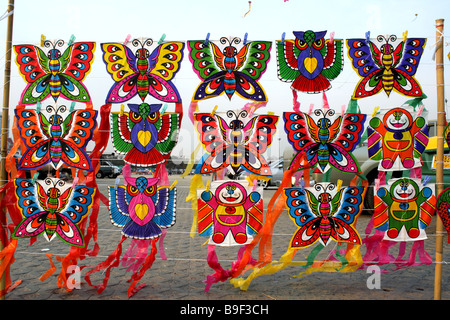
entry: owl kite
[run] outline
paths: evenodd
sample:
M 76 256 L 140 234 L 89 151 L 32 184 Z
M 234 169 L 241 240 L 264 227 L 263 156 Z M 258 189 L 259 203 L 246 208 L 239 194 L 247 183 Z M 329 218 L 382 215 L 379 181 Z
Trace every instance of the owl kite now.
M 324 39 L 326 31 L 316 32 L 310 30 L 303 32 L 292 32 L 295 36 L 295 40 L 277 41 L 278 76 L 281 81 L 288 82 L 292 82 L 291 89 L 299 92 L 312 93 L 319 93 L 329 90 L 331 87 L 330 81 L 336 78 L 342 72 L 344 60 L 343 57 L 342 40 L 333 39 L 333 41 Z
M 111 134 L 113 145 L 116 151 L 125 155 L 124 161 L 131 165 L 143 167 L 152 166 L 166 162 L 177 142 L 179 128 L 181 115 L 177 113 L 161 112 L 162 104 L 152 104 L 142 103 L 140 104 L 128 104 L 130 112 L 117 112 L 111 113 Z
M 173 185 L 169 187 L 158 187 L 158 179 L 141 176 L 132 179 L 130 166 L 126 164 L 122 172 L 127 185 L 109 186 L 109 197 L 111 209 L 110 216 L 112 224 L 122 229 L 122 237 L 116 249 L 109 257 L 86 274 L 86 280 L 91 286 L 90 275 L 102 269 L 108 269 L 102 285 L 97 286 L 99 294 L 105 289 L 108 281 L 110 268 L 118 266 L 119 261 L 129 266 L 128 270 L 134 270 L 130 280 L 132 282 L 128 290 L 128 295 L 132 296 L 146 284 L 141 284 L 136 288 L 137 283 L 154 262 L 157 251 L 156 242 L 165 234 L 165 230 L 175 225 L 176 215 L 176 189 Z M 122 244 L 127 238 L 131 238 L 131 244 L 126 252 L 122 257 Z M 136 252 L 135 247 L 140 248 Z M 113 263 L 114 259 L 118 263 Z

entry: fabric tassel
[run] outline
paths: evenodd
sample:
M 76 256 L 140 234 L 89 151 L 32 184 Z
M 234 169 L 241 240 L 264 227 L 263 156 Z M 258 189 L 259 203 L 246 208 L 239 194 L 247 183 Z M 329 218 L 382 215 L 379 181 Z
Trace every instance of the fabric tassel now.
M 127 238 L 123 235 L 115 251 L 110 254 L 106 260 L 102 262 L 92 269 L 88 271 L 85 275 L 85 279 L 88 284 L 89 285 L 97 288 L 97 292 L 99 293 L 103 292 L 107 285 L 110 276 L 111 268 L 116 267 L 119 265 L 121 255 L 122 251 L 122 244 Z M 102 284 L 96 285 L 92 285 L 90 275 L 106 268 L 104 278 Z
M 273 274 L 285 268 L 291 264 L 292 260 L 296 253 L 298 249 L 289 248 L 287 252 L 282 256 L 278 262 L 272 262 L 268 264 L 261 268 L 255 267 L 252 272 L 246 279 L 242 278 L 235 278 L 230 280 L 231 284 L 233 284 L 236 288 L 238 287 L 245 292 L 248 288 L 252 280 L 260 276 Z
M 46 253 L 47 258 L 48 258 L 50 263 L 50 267 L 39 279 L 40 281 L 44 281 L 55 272 L 57 268 L 56 267 L 53 261 L 51 256 L 54 255 L 51 253 Z
M 233 279 L 233 275 L 236 274 L 236 270 L 239 266 L 246 246 L 243 246 L 239 249 L 236 260 L 232 262 L 231 268 L 226 270 L 220 265 L 217 255 L 215 251 L 215 245 L 208 245 L 208 253 L 207 260 L 208 264 L 215 272 L 215 273 L 207 276 L 206 280 L 202 281 L 206 284 L 204 292 L 208 292 L 212 284 L 219 282 L 223 282 L 231 278 Z M 256 259 L 250 259 L 248 266 L 252 266 L 256 263 Z
M 111 109 L 111 104 L 105 104 L 100 109 L 100 118 L 101 118 L 99 126 L 94 130 L 93 139 L 95 141 L 95 145 L 90 155 L 91 160 L 94 170 L 88 173 L 86 180 L 86 186 L 98 189 L 95 176 L 98 171 L 100 164 L 99 160 L 104 151 L 105 150 L 109 140 L 110 128 L 110 122 L 109 117 Z M 97 219 L 101 202 L 103 202 L 108 209 L 109 207 L 109 199 L 99 192 L 96 192 L 94 196 L 94 203 L 90 215 L 89 224 L 86 230 L 86 234 L 84 235 L 85 245 L 84 252 L 90 256 L 95 256 L 99 253 L 99 248 L 97 240 L 97 228 L 98 230 Z M 89 243 L 92 238 L 94 241 L 94 246 L 92 250 L 87 250 Z
M 190 119 L 192 123 L 193 125 L 194 123 L 194 113 L 198 111 L 198 102 L 196 101 L 192 101 L 190 104 L 188 114 Z
M 293 111 L 297 113 L 300 113 L 300 102 L 298 100 L 298 95 L 297 91 L 293 90 L 292 89 L 293 97 Z
M 11 242 L 0 251 L 0 278 L 5 277 L 5 287 L 6 289 L 6 285 L 10 286 L 10 277 L 9 270 L 10 266 L 14 263 L 14 256 L 17 246 L 17 239 L 12 239 Z M 0 292 L 0 296 L 7 293 L 5 292 Z
M 203 189 L 205 188 L 202 180 L 202 175 L 200 174 L 195 174 L 191 180 L 191 183 L 189 193 L 186 199 L 186 203 L 187 202 L 191 201 L 192 210 L 193 214 L 193 220 L 191 228 L 190 233 L 191 238 L 194 238 L 196 233 L 197 227 L 198 204 L 197 197 L 197 190 L 199 189 Z
M 160 238 L 156 238 L 152 240 L 152 245 L 151 252 L 146 258 L 139 271 L 134 273 L 128 281 L 132 281 L 131 285 L 129 286 L 128 293 L 128 297 L 132 296 L 141 289 L 147 285 L 144 283 L 140 284 L 136 289 L 136 284 L 140 281 L 148 269 L 150 269 L 152 265 L 155 260 L 155 258 L 157 251 L 156 243 L 159 239 Z
M 158 247 L 161 259 L 163 260 L 167 260 L 167 257 L 165 251 L 164 244 L 164 239 L 167 233 L 167 229 L 163 228 L 165 229 L 160 230 L 162 231 L 161 237 L 160 235 L 159 247 Z

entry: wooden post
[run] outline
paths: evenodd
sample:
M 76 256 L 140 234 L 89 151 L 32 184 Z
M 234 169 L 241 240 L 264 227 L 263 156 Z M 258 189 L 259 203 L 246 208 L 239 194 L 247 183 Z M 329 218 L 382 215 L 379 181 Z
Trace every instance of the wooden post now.
M 1 159 L 0 164 L 0 185 L 3 186 L 7 180 L 7 176 L 5 168 L 5 162 L 7 154 L 7 148 L 9 117 L 9 101 L 10 83 L 11 61 L 12 42 L 13 26 L 13 19 L 14 13 L 11 12 L 14 10 L 14 0 L 9 0 L 8 11 L 10 14 L 8 17 L 6 46 L 4 83 L 2 117 L 2 124 L 0 152 Z M 5 289 L 5 276 L 4 274 L 0 280 L 0 293 Z M 2 208 L 0 210 L 0 214 L 6 214 L 6 209 Z M 3 245 L 0 240 L 0 252 L 3 248 Z M 0 202 L 4 195 L 3 192 L 0 196 Z M 4 300 L 4 294 L 0 299 Z
M 443 168 L 444 142 L 443 133 L 445 125 L 445 119 L 444 82 L 443 46 L 444 42 L 443 32 L 444 26 L 444 19 L 436 19 L 436 75 L 437 97 L 437 142 L 436 165 L 436 197 L 443 191 Z M 439 215 L 436 214 L 436 246 L 435 269 L 435 277 L 434 300 L 441 300 L 442 259 L 443 249 L 443 235 L 444 227 Z

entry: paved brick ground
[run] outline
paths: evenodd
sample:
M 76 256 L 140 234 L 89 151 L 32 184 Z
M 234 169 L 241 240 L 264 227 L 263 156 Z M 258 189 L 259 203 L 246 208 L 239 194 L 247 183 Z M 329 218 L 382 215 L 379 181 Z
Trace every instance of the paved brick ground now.
M 177 222 L 168 232 L 164 242 L 167 260 L 162 260 L 158 254 L 153 266 L 142 279 L 147 285 L 130 299 L 135 300 L 267 300 L 431 300 L 434 296 L 434 284 L 435 264 L 417 266 L 381 275 L 381 289 L 367 289 L 367 279 L 370 275 L 363 269 L 350 273 L 314 273 L 302 278 L 295 278 L 291 276 L 299 273 L 298 267 L 289 267 L 275 274 L 255 278 L 246 292 L 232 286 L 229 281 L 213 285 L 209 292 L 205 293 L 203 281 L 207 275 L 212 273 L 206 262 L 207 246 L 201 246 L 207 239 L 197 236 L 191 239 L 189 232 L 192 221 L 192 214 L 189 203 L 185 202 L 190 181 L 190 177 L 178 181 Z M 25 240 L 19 241 L 15 262 L 12 267 L 12 281 L 22 280 L 21 284 L 6 296 L 6 300 L 128 300 L 127 291 L 130 274 L 122 267 L 112 269 L 109 283 L 105 291 L 99 294 L 84 282 L 85 269 L 83 268 L 81 288 L 69 292 L 56 286 L 56 278 L 61 266 L 56 262 L 57 272 L 42 283 L 38 278 L 48 269 L 49 263 L 45 253 L 50 252 L 65 255 L 69 248 L 60 241 L 47 242 L 41 236 L 39 240 L 30 247 Z M 120 230 L 110 223 L 106 206 L 102 206 L 98 221 L 98 235 L 100 251 L 97 257 L 88 257 L 79 264 L 93 266 L 105 259 L 108 254 L 114 250 L 120 238 Z M 296 227 L 284 212 L 275 227 L 273 239 L 274 259 L 278 259 L 286 250 L 288 242 Z M 450 299 L 450 267 L 444 262 L 442 270 L 442 299 Z M 228 267 L 236 256 L 237 248 L 218 248 L 218 256 L 224 267 Z M 427 228 L 426 249 L 434 259 L 435 245 L 435 222 Z M 358 229 L 362 235 L 370 217 L 362 214 L 358 222 Z M 105 195 L 107 186 L 115 181 L 104 179 L 99 181 L 99 187 Z M 444 260 L 449 261 L 449 247 L 446 234 L 444 240 Z M 267 204 L 276 189 L 265 190 L 264 197 Z M 102 276 L 99 272 L 92 277 L 93 282 L 97 284 L 101 281 Z M 302 251 L 296 255 L 296 260 L 302 259 Z

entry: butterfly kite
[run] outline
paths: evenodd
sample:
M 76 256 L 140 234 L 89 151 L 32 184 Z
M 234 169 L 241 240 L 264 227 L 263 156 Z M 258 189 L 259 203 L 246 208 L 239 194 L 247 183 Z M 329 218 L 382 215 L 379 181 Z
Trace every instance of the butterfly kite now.
M 115 259 L 120 260 L 125 264 L 132 263 L 128 270 L 135 270 L 131 278 L 132 283 L 129 288 L 128 295 L 132 297 L 144 284 L 135 288 L 136 284 L 153 264 L 157 252 L 156 243 L 164 234 L 164 230 L 173 226 L 176 219 L 176 189 L 173 185 L 169 187 L 159 187 L 157 178 L 147 178 L 143 176 L 132 178 L 130 166 L 126 165 L 123 170 L 126 185 L 109 186 L 110 214 L 111 221 L 114 226 L 121 228 L 122 237 L 117 248 L 109 257 L 86 274 L 86 279 L 91 285 L 90 274 L 106 268 L 107 275 L 98 290 L 99 294 L 105 289 L 109 276 L 109 270 L 119 264 L 110 263 Z M 132 239 L 129 249 L 121 258 L 122 244 L 128 238 Z M 140 249 L 135 254 L 135 246 Z M 152 247 L 149 254 L 148 247 Z
M 188 41 L 189 57 L 192 63 L 194 71 L 202 81 L 194 93 L 193 100 L 197 101 L 219 96 L 225 93 L 230 101 L 235 93 L 245 99 L 261 102 L 267 102 L 267 97 L 263 89 L 258 82 L 266 70 L 267 64 L 270 59 L 271 41 L 252 41 L 245 44 L 239 49 L 235 46 L 241 43 L 241 38 L 228 39 L 222 36 L 220 43 L 225 47 L 221 48 L 212 41 Z
M 137 95 L 143 102 L 147 96 L 151 96 L 161 101 L 171 103 L 181 103 L 181 98 L 177 89 L 174 85 L 172 81 L 176 74 L 179 70 L 183 56 L 184 43 L 180 42 L 167 42 L 160 44 L 151 52 L 149 50 L 153 43 L 153 39 L 147 39 L 143 41 L 136 39 L 131 44 L 136 48 L 134 51 L 124 44 L 116 43 L 103 43 L 101 46 L 103 53 L 103 59 L 106 65 L 107 71 L 115 82 L 107 95 L 106 103 L 121 103 L 129 100 Z
M 293 92 L 318 93 L 326 91 L 330 89 L 332 84 L 329 82 L 333 80 L 342 72 L 344 59 L 343 60 L 342 40 L 325 40 L 326 31 L 316 32 L 309 30 L 304 32 L 302 31 L 293 32 L 296 40 L 289 40 L 277 41 L 278 78 L 282 81 L 292 83 L 291 88 Z
M 61 50 L 64 46 L 64 41 L 60 40 L 53 42 L 46 40 L 44 43 L 45 50 L 33 45 L 15 45 L 14 50 L 16 54 L 16 62 L 19 68 L 19 72 L 27 83 L 27 85 L 21 96 L 20 102 L 27 105 L 34 104 L 43 100 L 50 96 L 56 101 L 61 96 L 69 100 L 87 103 L 91 102 L 91 98 L 86 88 L 82 82 L 90 71 L 94 56 L 95 46 L 95 42 L 76 42 L 67 46 L 63 52 Z
M 230 110 L 225 114 L 232 120 L 227 120 L 217 114 L 212 115 L 208 113 L 196 113 L 195 116 L 197 132 L 206 152 L 196 168 L 196 174 L 205 174 L 215 172 L 227 168 L 236 173 L 243 169 L 253 174 L 260 176 L 270 176 L 271 172 L 267 162 L 262 155 L 271 144 L 273 136 L 276 131 L 277 116 L 269 115 L 262 115 L 254 116 L 249 119 L 247 110 L 243 110 L 238 113 Z
M 385 171 L 398 170 L 410 170 L 421 167 L 420 158 L 428 143 L 428 128 L 425 118 L 414 113 L 410 107 L 398 107 L 384 110 L 371 119 L 367 130 L 368 136 L 368 143 L 369 157 L 374 160 L 380 160 L 379 170 Z
M 212 182 L 209 188 L 198 190 L 198 231 L 200 236 L 209 237 L 208 257 L 207 258 L 208 265 L 215 270 L 214 274 L 208 276 L 206 282 L 205 292 L 209 290 L 210 286 L 214 283 L 225 280 L 233 276 L 233 267 L 229 270 L 225 271 L 220 265 L 215 250 L 215 246 L 235 246 L 239 245 L 243 246 L 239 251 L 237 260 L 232 266 L 239 265 L 243 250 L 246 244 L 250 243 L 261 228 L 263 223 L 263 209 L 262 188 L 254 186 L 248 187 L 248 181 L 217 180 Z
M 179 113 L 164 112 L 161 108 L 162 104 L 152 104 L 143 103 L 139 104 L 128 104 L 130 112 L 117 112 L 111 113 L 111 134 L 113 145 L 116 151 L 125 155 L 124 161 L 130 165 L 147 167 L 165 163 L 170 156 L 171 152 L 176 145 L 181 118 Z
M 37 179 L 36 183 L 29 179 L 22 179 L 16 178 L 15 183 L 18 208 L 23 217 L 22 221 L 15 229 L 13 233 L 13 238 L 34 237 L 42 233 L 47 241 L 51 241 L 58 237 L 66 243 L 75 246 L 84 247 L 83 235 L 79 227 L 79 225 L 87 216 L 93 204 L 93 200 L 96 189 L 90 187 L 79 185 L 72 187 L 68 186 L 64 181 L 56 178 L 47 178 L 42 181 Z
M 361 78 L 354 91 L 353 95 L 353 99 L 358 99 L 372 96 L 382 91 L 384 91 L 388 97 L 393 90 L 403 95 L 411 97 L 421 97 L 423 92 L 419 84 L 414 78 L 422 55 L 426 44 L 426 38 L 408 38 L 398 43 L 397 38 L 394 34 L 386 38 L 380 34 L 376 39 L 380 44 L 378 47 L 374 42 L 364 39 L 351 39 L 347 40 L 348 54 L 352 62 L 352 66 Z
M 75 111 L 68 113 L 66 105 L 49 105 L 46 108 L 47 117 L 43 112 L 30 109 L 26 109 L 22 106 L 18 106 L 15 111 L 17 124 L 21 138 L 26 148 L 19 164 L 19 169 L 24 170 L 28 170 L 39 169 L 49 162 L 56 171 L 64 164 L 82 170 L 93 171 L 91 161 L 85 150 L 86 146 L 93 136 L 93 132 L 96 127 L 96 122 L 97 112 L 90 108 Z
M 365 114 L 350 113 L 335 117 L 334 109 L 314 109 L 314 117 L 302 112 L 284 112 L 285 129 L 289 142 L 297 153 L 291 163 L 297 163 L 296 158 L 306 155 L 307 161 L 311 167 L 316 166 L 323 174 L 331 167 L 332 167 L 344 172 L 358 174 L 360 170 L 358 163 L 352 154 L 352 152 L 359 143 L 364 130 L 364 125 L 366 118 Z

